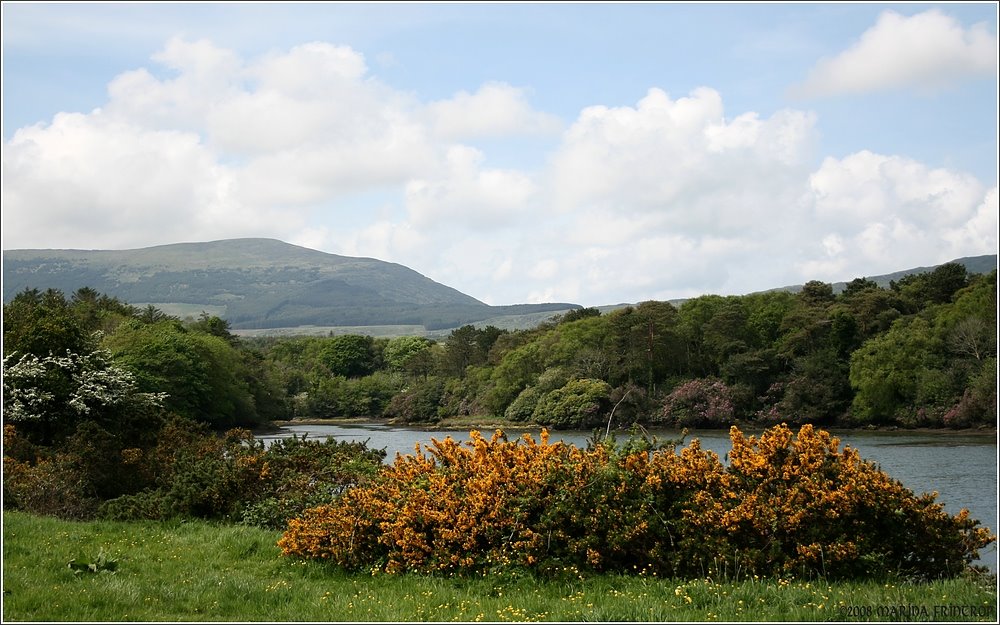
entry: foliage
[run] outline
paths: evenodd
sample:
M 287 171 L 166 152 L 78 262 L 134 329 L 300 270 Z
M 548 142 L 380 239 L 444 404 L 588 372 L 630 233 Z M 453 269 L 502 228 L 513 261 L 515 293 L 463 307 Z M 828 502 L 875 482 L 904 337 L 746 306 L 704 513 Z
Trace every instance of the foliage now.
M 602 380 L 582 379 L 571 379 L 563 386 L 546 393 L 539 398 L 533 413 L 533 420 L 537 423 L 559 429 L 588 429 L 601 424 L 610 407 L 611 386 Z
M 306 414 L 325 418 L 348 417 L 381 417 L 389 405 L 390 401 L 406 387 L 406 381 L 400 374 L 380 371 L 371 375 L 359 378 L 347 378 L 340 376 L 320 378 L 314 387 L 312 392 L 307 395 Z
M 433 343 L 424 337 L 404 336 L 389 340 L 383 350 L 383 357 L 386 365 L 390 370 L 423 373 L 421 365 L 425 364 Z
M 320 353 L 320 359 L 331 375 L 347 377 L 359 377 L 372 373 L 376 368 L 376 357 L 373 337 L 357 335 L 339 335 L 324 341 L 324 345 Z
M 461 377 L 469 366 L 483 364 L 486 360 L 493 345 L 501 335 L 507 332 L 493 326 L 479 329 L 471 325 L 465 325 L 451 332 L 445 343 L 446 347 L 443 366 L 449 374 Z
M 720 379 L 695 379 L 678 386 L 667 397 L 663 405 L 662 414 L 665 421 L 681 427 L 716 427 L 731 423 L 735 417 L 730 389 Z
M 135 376 L 126 369 L 113 365 L 107 352 L 94 351 L 86 354 L 67 352 L 62 356 L 51 355 L 40 357 L 30 353 L 6 356 L 3 363 L 3 405 L 5 422 L 17 424 L 23 434 L 39 444 L 49 445 L 61 441 L 83 421 L 88 420 L 116 430 L 129 441 L 134 441 L 158 425 L 157 414 L 166 397 L 163 393 L 140 393 Z
M 534 386 L 529 386 L 523 390 L 507 408 L 504 414 L 505 418 L 511 421 L 518 422 L 527 422 L 531 420 L 534 415 L 537 406 L 542 394 L 538 387 Z
M 116 572 L 118 565 L 118 560 L 109 557 L 102 549 L 95 558 L 91 559 L 81 556 L 70 560 L 67 567 L 72 570 L 76 576 L 84 573 Z
M 404 423 L 432 423 L 438 421 L 441 417 L 439 409 L 444 393 L 444 381 L 438 377 L 430 377 L 423 380 L 415 381 L 392 398 L 385 410 L 385 414 Z
M 675 306 L 666 302 L 644 302 L 602 315 L 584 308 L 527 331 L 510 332 L 494 327 L 462 326 L 438 343 L 419 337 L 384 339 L 350 335 L 257 341 L 250 347 L 230 332 L 228 321 L 206 314 L 182 322 L 151 307 L 139 310 L 86 288 L 67 299 L 58 291 L 24 291 L 5 307 L 5 422 L 18 423 L 23 436 L 48 445 L 60 444 L 85 419 L 126 439 L 156 432 L 164 410 L 207 423 L 217 431 L 287 418 L 386 417 L 404 423 L 424 423 L 458 415 L 501 417 L 559 427 L 593 427 L 606 421 L 613 408 L 619 421 L 724 427 L 734 422 L 906 426 L 982 427 L 996 424 L 996 272 L 970 276 L 960 268 L 943 266 L 923 276 L 904 278 L 888 290 L 867 279 L 852 280 L 839 295 L 830 283 L 808 282 L 799 293 L 773 292 L 739 296 L 704 295 Z M 160 398 L 160 406 L 140 400 L 142 394 Z
M 931 372 L 942 369 L 942 363 L 938 356 L 942 349 L 930 323 L 922 317 L 897 319 L 888 332 L 868 341 L 851 356 L 850 381 L 855 390 L 852 411 L 861 421 L 879 424 L 905 419 L 918 409 L 943 409 L 940 401 L 929 405 L 918 405 L 918 398 L 928 396 L 921 383 L 929 381 Z
M 152 477 L 152 486 L 146 490 L 107 501 L 100 510 L 103 517 L 118 519 L 161 519 L 174 517 L 220 519 L 278 528 L 307 507 L 331 501 L 347 489 L 372 476 L 384 457 L 384 451 L 368 449 L 360 443 L 326 440 L 283 439 L 266 446 L 245 430 L 233 429 L 223 437 L 212 436 L 204 427 L 185 420 L 174 420 L 160 434 L 157 446 L 136 460 L 138 470 Z
M 449 438 L 434 440 L 426 453 L 398 457 L 374 482 L 351 490 L 331 504 L 312 508 L 291 521 L 279 544 L 285 554 L 329 561 L 349 569 L 477 574 L 484 571 L 523 568 L 541 572 L 570 568 L 583 571 L 643 571 L 680 576 L 717 575 L 730 568 L 757 575 L 822 575 L 832 577 L 876 577 L 897 573 L 914 578 L 951 577 L 962 572 L 995 537 L 964 512 L 952 517 L 929 495 L 916 496 L 849 448 L 838 450 L 839 442 L 828 434 L 803 425 L 796 438 L 784 424 L 747 439 L 735 426 L 731 431 L 733 447 L 728 468 L 695 441 L 682 450 L 635 445 L 600 444 L 584 450 L 558 442 L 550 445 L 545 431 L 537 444 L 530 435 L 511 442 L 498 430 L 490 440 L 473 431 L 465 446 Z
M 5 455 L 3 471 L 3 504 L 5 509 L 14 509 L 71 520 L 92 518 L 100 502 L 93 494 L 78 472 L 73 458 L 64 454 L 55 454 L 39 458 L 31 463 L 17 460 Z
M 839 450 L 839 439 L 805 424 L 795 437 L 786 426 L 771 428 L 757 437 L 746 437 L 735 427 L 731 429 L 732 449 L 729 454 L 729 491 L 718 527 L 733 553 L 738 554 L 737 564 L 756 571 L 760 569 L 801 574 L 811 571 L 832 578 L 878 577 L 894 573 L 913 578 L 951 577 L 960 574 L 978 555 L 978 550 L 997 539 L 964 511 L 950 516 L 932 493 L 918 496 L 848 447 Z
M 116 332 L 106 337 L 104 341 L 116 363 L 134 372 L 142 391 L 168 394 L 165 405 L 170 411 L 193 419 L 202 420 L 219 429 L 241 424 L 252 425 L 259 421 L 249 384 L 250 375 L 241 356 L 228 339 L 187 329 L 178 320 L 167 320 L 148 324 L 132 322 L 121 325 Z
M 44 293 L 34 290 L 26 290 L 20 293 L 8 304 L 3 305 L 3 351 L 5 359 L 9 356 L 30 354 L 40 357 L 60 355 L 69 351 L 75 353 L 86 352 L 89 345 L 88 331 L 82 325 L 61 291 L 50 289 Z

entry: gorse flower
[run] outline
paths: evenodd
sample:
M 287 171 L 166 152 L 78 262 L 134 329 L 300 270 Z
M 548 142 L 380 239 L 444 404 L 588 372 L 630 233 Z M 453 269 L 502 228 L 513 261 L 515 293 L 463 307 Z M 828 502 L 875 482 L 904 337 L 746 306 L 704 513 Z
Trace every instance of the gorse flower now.
M 561 442 L 550 443 L 544 429 L 537 443 L 529 434 L 510 442 L 499 430 L 489 439 L 474 431 L 466 443 L 434 439 L 426 451 L 398 457 L 371 482 L 348 490 L 331 504 L 313 508 L 291 521 L 279 544 L 284 554 L 329 560 L 350 569 L 474 574 L 518 566 L 552 575 L 571 566 L 574 571 L 610 571 L 693 577 L 739 571 L 763 575 L 865 576 L 896 572 L 919 577 L 951 576 L 960 573 L 994 537 L 965 513 L 949 516 L 931 495 L 917 496 L 826 433 L 805 425 L 796 436 L 783 424 L 747 438 L 734 426 L 728 467 L 695 440 L 682 450 L 601 443 L 584 450 Z

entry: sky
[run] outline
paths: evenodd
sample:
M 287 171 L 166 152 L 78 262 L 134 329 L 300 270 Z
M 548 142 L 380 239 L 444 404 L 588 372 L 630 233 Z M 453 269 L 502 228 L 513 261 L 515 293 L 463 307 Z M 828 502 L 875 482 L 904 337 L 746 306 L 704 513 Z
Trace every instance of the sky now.
M 814 280 L 837 282 L 998 251 L 998 52 L 996 3 L 747 3 L 66 3 L 2 3 L 2 249 L 131 249 L 173 243 L 263 236 L 339 255 L 370 257 L 401 264 L 490 304 L 569 302 L 590 306 L 709 295 L 736 295 Z

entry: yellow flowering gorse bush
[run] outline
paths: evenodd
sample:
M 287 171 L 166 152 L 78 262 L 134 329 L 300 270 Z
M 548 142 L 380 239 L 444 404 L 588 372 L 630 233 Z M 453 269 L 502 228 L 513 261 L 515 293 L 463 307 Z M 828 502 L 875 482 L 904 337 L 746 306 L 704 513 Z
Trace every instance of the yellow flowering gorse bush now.
M 347 568 L 377 571 L 472 574 L 515 566 L 548 573 L 563 570 L 632 572 L 638 570 L 659 575 L 690 576 L 744 572 L 758 574 L 820 573 L 830 576 L 864 576 L 896 572 L 916 576 L 951 576 L 961 571 L 993 537 L 965 514 L 948 515 L 931 495 L 917 497 L 849 448 L 839 451 L 839 441 L 806 425 L 795 435 L 784 425 L 747 438 L 734 426 L 728 467 L 695 440 L 683 448 L 603 443 L 584 449 L 550 440 L 544 429 L 537 443 L 529 434 L 511 442 L 498 430 L 489 440 L 476 431 L 464 445 L 448 437 L 410 455 L 400 455 L 370 483 L 351 489 L 327 505 L 311 508 L 290 522 L 278 545 L 286 555 L 328 560 Z

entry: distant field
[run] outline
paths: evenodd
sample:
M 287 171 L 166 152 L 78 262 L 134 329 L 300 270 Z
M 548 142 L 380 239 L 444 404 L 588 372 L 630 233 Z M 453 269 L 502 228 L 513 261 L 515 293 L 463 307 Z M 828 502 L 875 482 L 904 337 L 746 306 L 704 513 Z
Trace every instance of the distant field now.
M 306 326 L 283 328 L 247 329 L 235 329 L 231 332 L 238 336 L 250 338 L 268 336 L 290 337 L 299 336 L 322 336 L 351 334 L 390 338 L 401 336 L 434 336 L 441 335 L 446 336 L 452 330 L 444 330 L 431 333 L 422 325 L 346 326 Z
M 236 335 L 250 338 L 266 336 L 320 336 L 354 334 L 389 338 L 401 336 L 420 336 L 435 339 L 444 338 L 451 334 L 453 328 L 428 331 L 425 326 L 417 325 L 330 326 L 316 326 L 306 325 L 297 327 L 254 329 L 236 329 L 231 331 Z M 568 311 L 568 309 L 516 315 L 504 315 L 483 320 L 471 324 L 479 329 L 491 325 L 501 329 L 513 331 L 533 328 Z M 168 314 L 179 314 L 173 311 Z
M 143 302 L 132 304 L 137 307 L 143 309 L 150 305 L 169 315 L 176 316 L 182 319 L 189 317 L 198 318 L 203 311 L 211 316 L 224 318 L 227 310 L 226 306 L 199 304 Z

